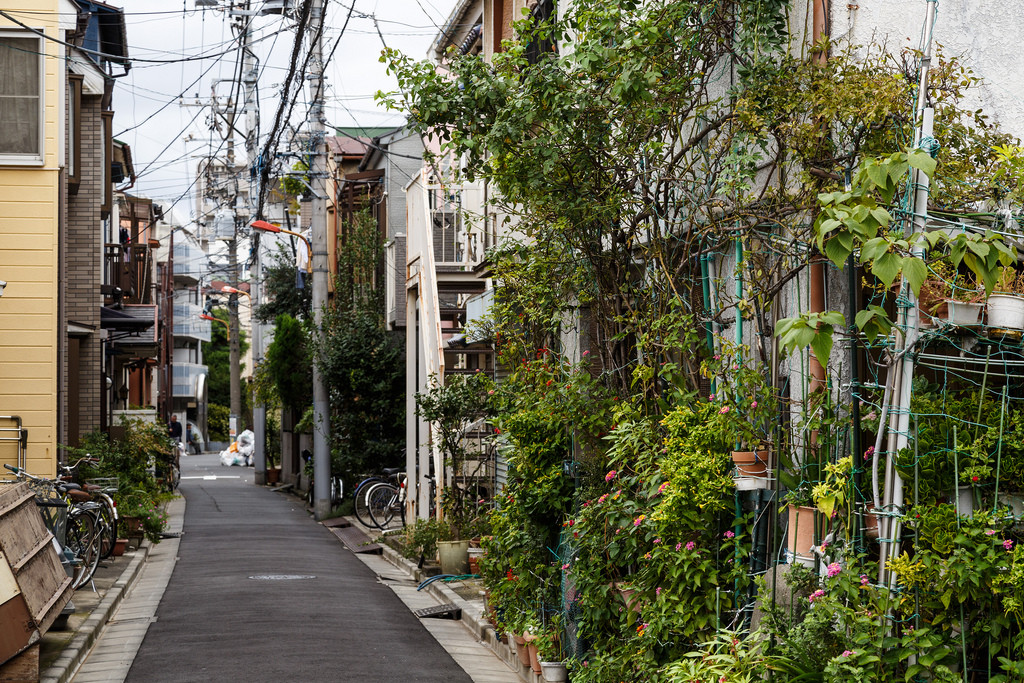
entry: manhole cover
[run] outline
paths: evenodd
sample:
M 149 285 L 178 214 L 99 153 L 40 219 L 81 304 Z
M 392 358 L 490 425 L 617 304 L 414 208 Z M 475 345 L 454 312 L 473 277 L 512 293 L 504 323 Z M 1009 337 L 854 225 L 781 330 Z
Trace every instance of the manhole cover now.
M 314 575 L 304 575 L 282 574 L 267 574 L 263 575 L 257 575 L 248 577 L 253 580 L 270 581 L 299 580 L 313 579 L 318 578 Z

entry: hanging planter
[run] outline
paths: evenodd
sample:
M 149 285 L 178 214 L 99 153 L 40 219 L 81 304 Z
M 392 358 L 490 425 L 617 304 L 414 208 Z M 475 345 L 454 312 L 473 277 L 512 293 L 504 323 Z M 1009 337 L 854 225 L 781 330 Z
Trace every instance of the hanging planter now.
M 759 450 L 755 451 L 732 451 L 732 459 L 739 477 L 754 477 L 767 478 L 772 469 L 771 454 L 769 450 Z
M 947 300 L 947 322 L 957 326 L 972 326 L 980 324 L 985 305 L 979 302 L 967 302 L 952 300 Z
M 989 327 L 999 330 L 1024 331 L 1024 297 L 1007 294 L 994 294 L 989 297 L 987 311 Z

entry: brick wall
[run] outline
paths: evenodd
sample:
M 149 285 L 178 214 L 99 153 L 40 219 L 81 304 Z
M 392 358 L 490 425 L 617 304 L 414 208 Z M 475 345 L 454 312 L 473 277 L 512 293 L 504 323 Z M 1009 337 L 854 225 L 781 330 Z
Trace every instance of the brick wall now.
M 80 183 L 77 193 L 69 197 L 67 242 L 65 250 L 67 267 L 66 308 L 68 321 L 94 326 L 96 331 L 80 339 L 79 395 L 67 397 L 69 411 L 77 411 L 80 435 L 100 427 L 101 375 L 100 311 L 102 300 L 100 289 L 103 267 L 103 234 L 100 210 L 103 199 L 103 129 L 101 117 L 100 97 L 83 95 L 81 110 L 81 152 Z

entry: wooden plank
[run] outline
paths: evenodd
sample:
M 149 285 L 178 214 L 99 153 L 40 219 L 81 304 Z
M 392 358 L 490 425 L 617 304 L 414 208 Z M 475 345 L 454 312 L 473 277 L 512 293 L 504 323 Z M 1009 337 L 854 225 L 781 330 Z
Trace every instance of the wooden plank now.
M 40 635 L 33 619 L 20 594 L 0 604 L 0 662 L 6 662 L 17 655 L 39 639 Z
M 40 677 L 39 654 L 40 648 L 39 643 L 35 643 L 20 654 L 6 662 L 0 668 L 0 683 L 37 683 Z

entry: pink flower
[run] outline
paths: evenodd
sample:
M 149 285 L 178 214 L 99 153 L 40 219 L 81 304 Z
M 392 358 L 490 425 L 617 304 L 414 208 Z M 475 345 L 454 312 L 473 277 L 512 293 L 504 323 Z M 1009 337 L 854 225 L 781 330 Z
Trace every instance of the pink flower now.
M 842 653 L 841 657 L 847 657 L 851 656 L 855 654 L 855 651 L 847 650 L 846 650 Z
M 826 540 L 822 542 L 820 547 L 822 552 L 829 546 L 829 542 Z
M 984 533 L 986 534 L 984 535 L 991 536 L 997 534 L 996 530 L 991 529 L 987 529 Z
M 841 573 L 842 569 L 841 565 L 838 563 L 832 563 L 828 565 L 827 572 L 827 576 L 830 578 L 834 577 Z
M 586 356 L 589 355 L 590 351 L 588 350 L 587 350 L 583 352 L 582 356 Z M 586 665 L 586 664 L 587 663 L 583 664 Z
M 637 518 L 634 521 L 634 527 L 638 526 L 642 523 L 646 516 L 642 514 Z
M 1007 539 L 1003 541 L 1003 547 L 1008 551 L 1012 549 L 1014 543 L 1013 540 Z
M 569 569 L 570 565 L 567 563 L 562 565 L 562 570 L 564 571 Z
M 756 408 L 758 407 L 758 403 L 755 399 L 751 404 L 751 408 Z
M 720 414 L 725 414 L 729 412 L 731 407 L 727 406 L 723 406 L 719 411 Z
M 693 541 L 689 541 L 685 546 L 687 550 L 692 550 L 695 548 L 695 544 Z
M 710 394 L 708 398 L 708 400 L 713 402 L 715 398 L 715 394 Z
M 617 472 L 616 470 L 612 470 L 607 473 L 605 477 L 605 481 L 608 482 L 612 481 L 616 476 Z
M 714 354 L 714 360 L 720 360 L 721 357 L 720 354 L 716 354 L 715 356 Z
M 812 593 L 809 597 L 809 601 L 812 603 L 817 599 L 824 596 L 825 594 L 824 590 L 818 589 Z
M 735 533 L 733 531 L 729 530 L 724 533 L 724 537 L 727 538 L 731 538 L 735 537 Z
M 861 585 L 863 586 L 867 586 L 869 582 L 869 579 L 867 575 L 861 575 L 860 580 Z
M 607 494 L 603 494 L 599 497 L 598 502 L 599 504 L 604 502 L 607 498 L 608 494 L 606 493 Z
M 661 593 L 663 589 L 660 586 L 656 588 L 656 595 L 660 596 Z
M 653 544 L 659 544 L 661 543 L 661 539 L 659 538 L 657 538 L 653 540 Z
M 877 414 L 872 410 L 866 417 L 867 420 L 873 420 L 877 418 Z
M 682 544 L 681 543 L 677 543 L 675 547 L 675 550 L 678 551 L 682 548 Z
M 664 482 L 660 485 L 657 493 L 660 495 L 661 494 L 667 489 L 669 485 L 669 481 L 665 481 L 667 482 Z

